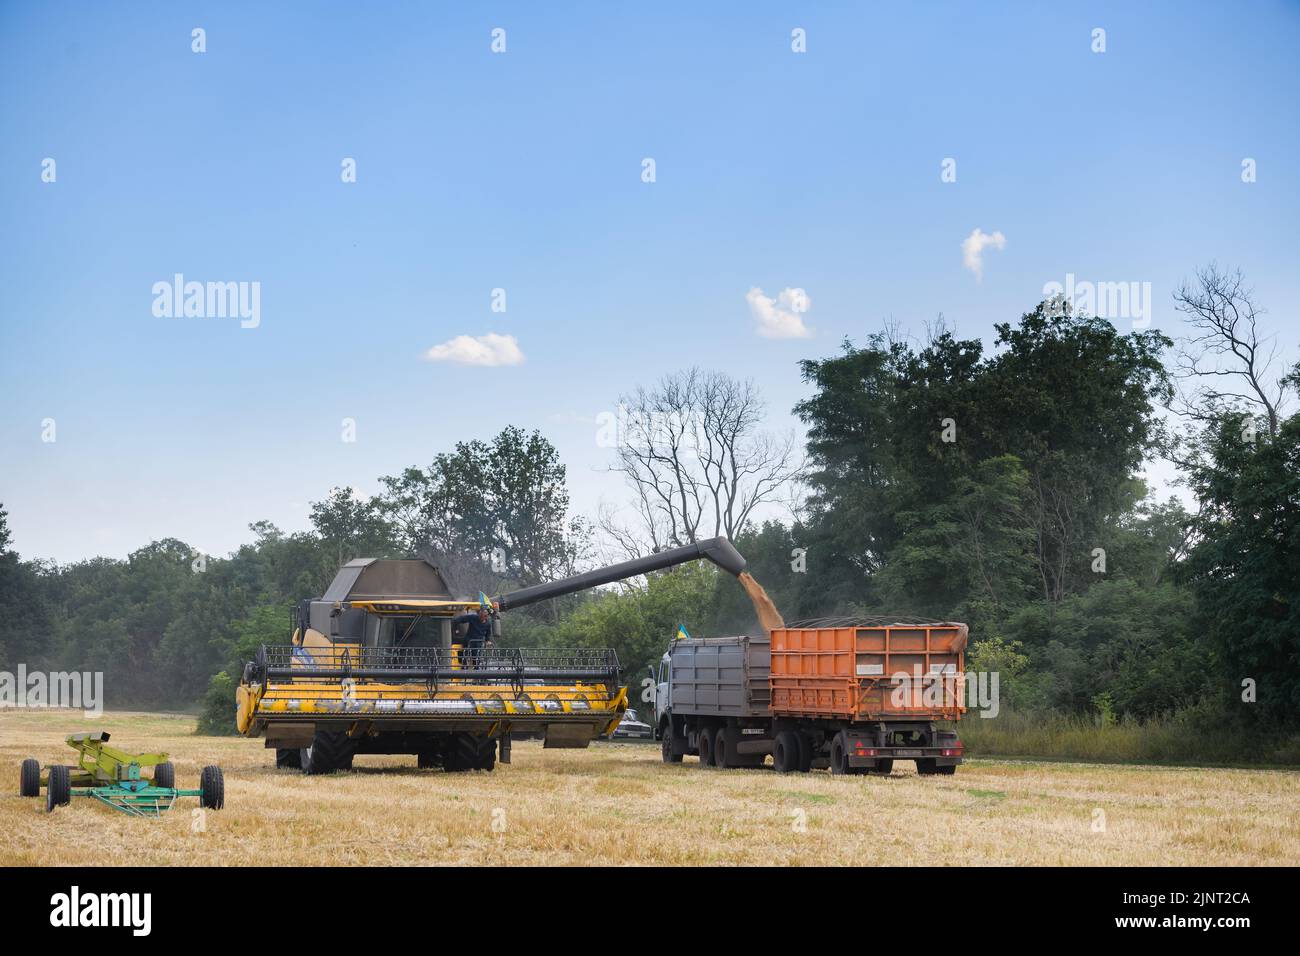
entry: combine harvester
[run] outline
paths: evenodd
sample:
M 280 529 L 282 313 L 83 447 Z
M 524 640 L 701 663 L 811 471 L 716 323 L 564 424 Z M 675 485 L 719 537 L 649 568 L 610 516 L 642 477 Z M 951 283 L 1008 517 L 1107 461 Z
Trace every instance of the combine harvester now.
M 593 737 L 613 732 L 627 706 L 627 693 L 613 649 L 522 649 L 494 647 L 469 652 L 453 641 L 452 617 L 478 609 L 481 602 L 454 598 L 438 568 L 423 560 L 357 559 L 342 567 L 322 598 L 299 602 L 290 645 L 265 645 L 245 668 L 237 694 L 237 729 L 248 737 L 264 737 L 266 747 L 276 750 L 276 765 L 316 774 L 351 768 L 355 754 L 415 754 L 420 767 L 441 767 L 448 771 L 492 770 L 497 759 L 509 763 L 511 732 L 531 731 L 543 734 L 546 747 L 585 748 Z M 725 538 L 716 538 L 502 595 L 493 601 L 493 635 L 499 635 L 500 621 L 496 613 L 704 558 L 739 576 L 746 563 Z

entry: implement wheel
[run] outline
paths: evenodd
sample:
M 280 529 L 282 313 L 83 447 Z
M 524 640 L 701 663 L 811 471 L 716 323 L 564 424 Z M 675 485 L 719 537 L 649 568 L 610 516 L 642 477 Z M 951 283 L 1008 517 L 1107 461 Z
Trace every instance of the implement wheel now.
M 296 748 L 291 749 L 276 749 L 276 769 L 287 769 L 302 770 L 301 750 Z
M 58 806 L 69 804 L 71 800 L 71 773 L 69 767 L 60 765 L 50 766 L 47 788 L 47 812 L 51 812 Z
M 40 768 L 39 761 L 33 758 L 28 758 L 22 761 L 20 777 L 20 796 L 25 797 L 38 797 L 40 790 Z
M 200 780 L 200 805 L 206 809 L 221 810 L 224 806 L 224 779 L 220 766 L 210 765 L 203 768 Z
M 155 787 L 175 789 L 175 770 L 174 765 L 170 762 L 165 762 L 155 766 L 154 771 L 153 784 Z

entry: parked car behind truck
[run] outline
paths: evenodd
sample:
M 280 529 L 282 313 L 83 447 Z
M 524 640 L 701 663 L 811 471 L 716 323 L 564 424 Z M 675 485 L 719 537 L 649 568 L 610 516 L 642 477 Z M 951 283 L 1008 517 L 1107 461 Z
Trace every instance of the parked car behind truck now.
M 962 746 L 955 731 L 939 728 L 938 723 L 959 720 L 964 711 L 964 654 L 969 630 L 965 624 L 946 622 L 915 624 L 862 622 L 841 627 L 780 627 L 765 635 L 676 640 L 663 656 L 656 679 L 655 724 L 665 762 L 680 762 L 685 755 L 697 755 L 704 766 L 759 767 L 770 753 L 777 771 L 792 772 L 827 767 L 835 774 L 891 773 L 895 759 L 914 759 L 920 774 L 952 774 L 962 759 Z

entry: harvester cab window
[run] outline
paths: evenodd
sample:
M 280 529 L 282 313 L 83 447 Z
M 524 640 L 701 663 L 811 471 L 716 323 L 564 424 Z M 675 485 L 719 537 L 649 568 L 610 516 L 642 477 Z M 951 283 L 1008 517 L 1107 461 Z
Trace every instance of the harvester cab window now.
M 416 615 L 407 617 L 386 617 L 381 619 L 378 646 L 401 647 L 439 647 L 441 642 L 441 623 L 439 619 L 424 615 Z

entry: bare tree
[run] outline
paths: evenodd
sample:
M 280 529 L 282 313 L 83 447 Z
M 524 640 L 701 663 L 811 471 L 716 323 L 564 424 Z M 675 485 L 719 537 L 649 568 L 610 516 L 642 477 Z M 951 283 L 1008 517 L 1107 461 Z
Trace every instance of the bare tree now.
M 1258 321 L 1265 311 L 1258 307 L 1240 269 L 1222 272 L 1215 262 L 1196 271 L 1195 282 L 1184 281 L 1174 294 L 1177 310 L 1186 314 L 1194 332 L 1180 342 L 1174 375 L 1181 381 L 1174 411 L 1198 421 L 1216 420 L 1223 411 L 1243 408 L 1266 417 L 1270 436 L 1275 436 L 1288 389 L 1287 379 L 1277 377 L 1273 367 L 1279 352 L 1275 336 L 1262 337 Z
M 780 501 L 792 492 L 800 467 L 795 460 L 795 434 L 775 436 L 762 429 L 766 405 L 754 383 L 695 368 L 664 377 L 654 388 L 638 388 L 632 395 L 620 397 L 620 431 L 617 462 L 612 469 L 623 474 L 632 490 L 639 533 L 618 526 L 608 511 L 600 517 L 601 528 L 625 551 L 644 550 L 637 541 L 647 539 L 651 550 L 680 545 L 720 534 L 733 538 L 745 530 L 759 505 Z

